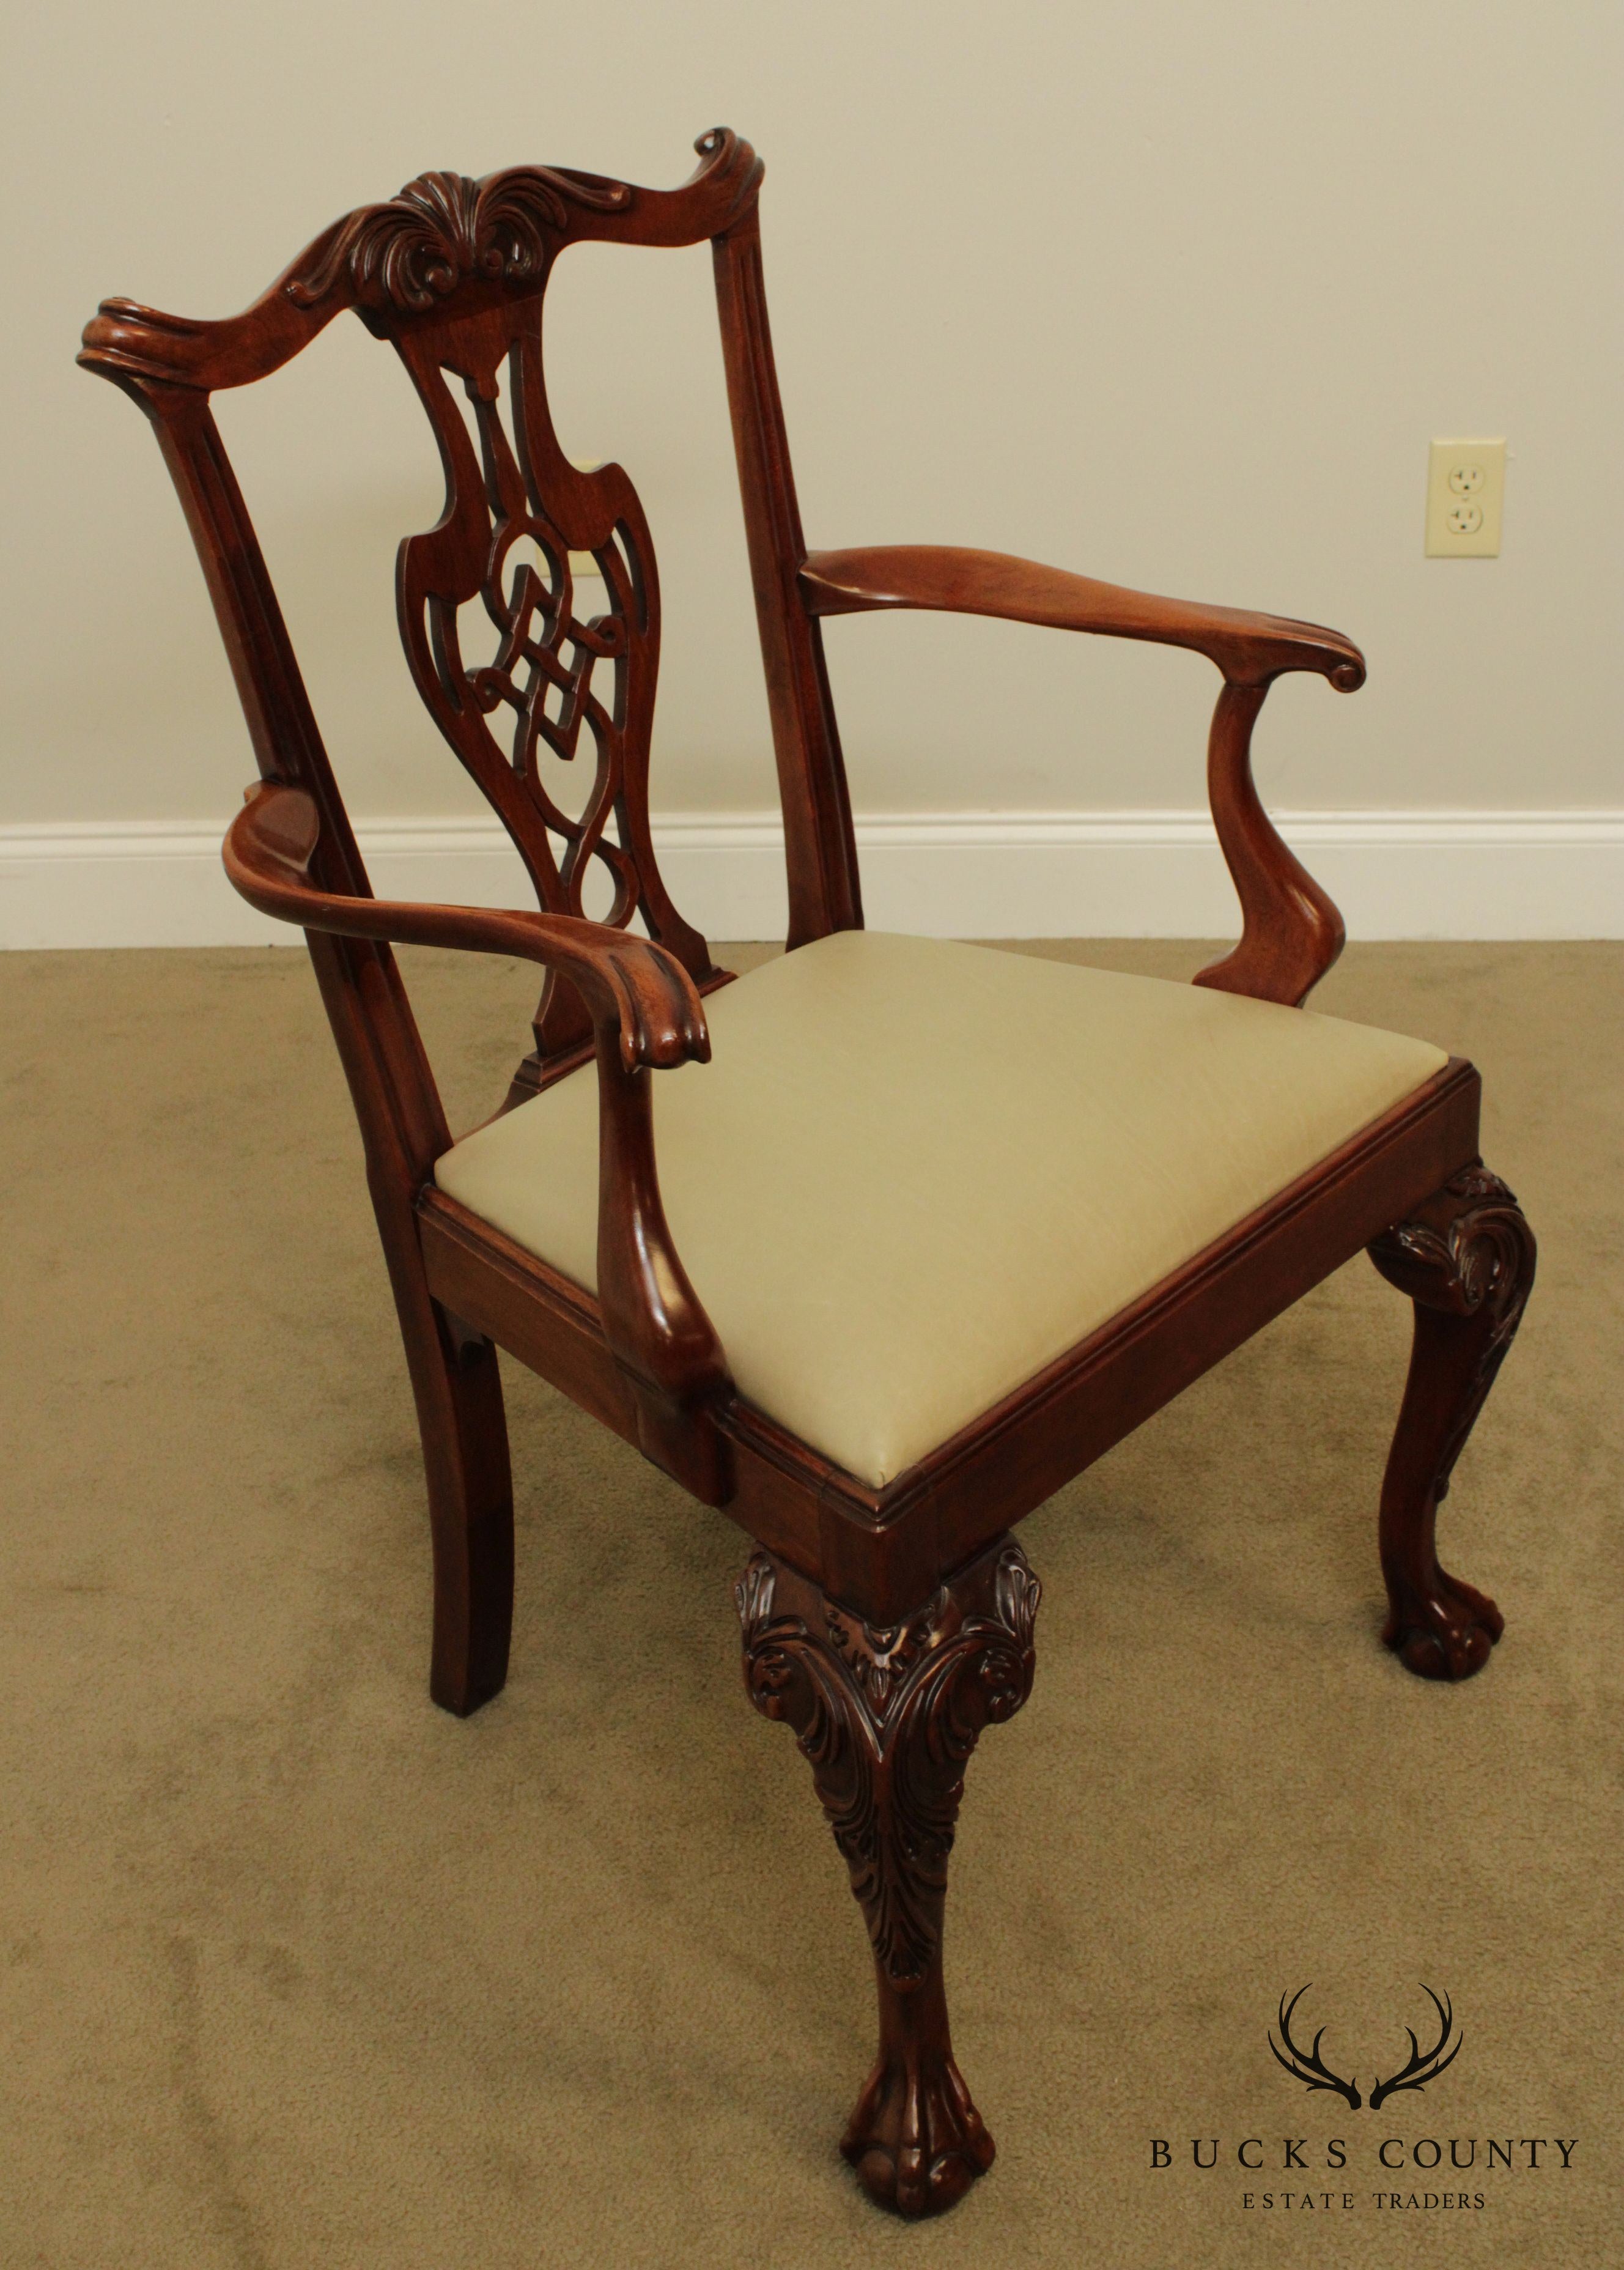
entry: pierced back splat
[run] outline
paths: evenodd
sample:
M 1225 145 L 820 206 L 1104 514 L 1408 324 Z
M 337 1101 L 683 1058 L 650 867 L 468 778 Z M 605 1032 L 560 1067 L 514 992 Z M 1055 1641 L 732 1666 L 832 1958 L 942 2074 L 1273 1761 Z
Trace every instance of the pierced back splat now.
M 550 419 L 541 362 L 541 291 L 450 319 L 389 325 L 394 343 L 413 379 L 439 442 L 447 486 L 445 511 L 434 529 L 403 541 L 397 563 L 401 638 L 418 687 L 436 724 L 506 824 L 545 910 L 581 916 L 594 861 L 608 878 L 612 905 L 595 916 L 621 927 L 641 910 L 650 935 L 675 953 L 698 982 L 715 975 L 705 940 L 679 916 L 659 876 L 649 834 L 646 778 L 660 644 L 657 577 L 645 517 L 629 478 L 615 464 L 585 473 L 563 456 Z M 536 1016 L 536 1053 L 519 1072 L 518 1088 L 531 1089 L 558 1058 L 590 1037 L 584 1006 L 562 980 L 549 978 Z M 583 619 L 577 614 L 570 553 L 590 553 L 604 580 L 608 610 Z M 482 606 L 486 651 L 465 652 L 473 602 Z M 562 765 L 582 768 L 573 796 L 563 786 Z M 459 384 L 471 408 L 465 420 L 451 389 Z

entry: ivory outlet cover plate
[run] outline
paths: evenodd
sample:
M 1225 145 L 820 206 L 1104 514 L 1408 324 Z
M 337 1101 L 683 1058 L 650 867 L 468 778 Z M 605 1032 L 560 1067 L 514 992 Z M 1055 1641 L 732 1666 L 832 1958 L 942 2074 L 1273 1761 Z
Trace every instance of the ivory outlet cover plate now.
M 1430 449 L 1426 524 L 1425 556 L 1435 558 L 1487 558 L 1500 556 L 1507 445 L 1505 439 L 1434 440 Z

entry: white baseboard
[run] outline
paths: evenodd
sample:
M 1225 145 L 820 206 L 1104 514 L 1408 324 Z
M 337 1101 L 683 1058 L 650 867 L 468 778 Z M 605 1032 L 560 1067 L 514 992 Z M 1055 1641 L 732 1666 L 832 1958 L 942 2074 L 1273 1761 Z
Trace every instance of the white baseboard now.
M 871 925 L 931 935 L 985 937 L 1118 936 L 1223 938 L 1236 929 L 1236 903 L 1205 812 L 873 814 L 857 820 L 865 912 Z M 1624 937 L 1624 812 L 1439 812 L 1276 813 L 1281 832 L 1339 904 L 1353 938 L 1591 938 Z M 0 947 L 183 946 L 290 941 L 287 928 L 259 916 L 232 892 L 221 871 L 216 825 L 129 823 L 0 827 Z M 786 921 L 781 829 L 775 813 L 667 814 L 654 822 L 662 869 L 678 907 L 713 938 L 782 937 Z M 379 896 L 496 905 L 530 902 L 521 867 L 497 821 L 422 819 L 357 824 L 364 857 Z

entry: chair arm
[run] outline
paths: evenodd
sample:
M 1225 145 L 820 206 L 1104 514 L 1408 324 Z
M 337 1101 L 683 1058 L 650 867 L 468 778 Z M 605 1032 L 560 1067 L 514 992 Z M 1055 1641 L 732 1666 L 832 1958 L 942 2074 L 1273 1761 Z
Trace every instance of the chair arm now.
M 228 831 L 222 851 L 227 875 L 241 894 L 261 911 L 305 928 L 382 940 L 511 954 L 559 970 L 577 986 L 603 1035 L 606 1026 L 617 1035 L 619 1059 L 628 1072 L 641 1065 L 657 1069 L 710 1056 L 708 1035 L 700 997 L 686 971 L 666 949 L 619 930 L 578 917 L 434 904 L 403 903 L 328 893 L 311 884 L 308 870 L 320 836 L 315 802 L 305 792 L 272 783 L 256 786 Z
M 1208 791 L 1216 832 L 1242 906 L 1242 937 L 1232 953 L 1197 975 L 1197 983 L 1299 1006 L 1339 953 L 1345 935 L 1339 912 L 1279 837 L 1257 797 L 1250 762 L 1250 732 L 1272 681 L 1287 671 L 1321 672 L 1339 692 L 1355 691 L 1365 680 L 1365 664 L 1359 649 L 1338 632 L 1285 619 L 1151 596 L 1000 553 L 935 546 L 895 546 L 811 553 L 799 572 L 799 587 L 810 614 L 825 615 L 898 608 L 969 612 L 1045 626 L 1185 647 L 1207 656 L 1224 674 L 1209 739 Z
M 606 1341 L 633 1393 L 641 1445 L 648 1456 L 708 1503 L 723 1504 L 733 1490 L 727 1443 L 715 1423 L 715 1404 L 734 1391 L 720 1341 L 678 1257 L 664 1213 L 654 1150 L 650 1070 L 710 1057 L 704 1012 L 691 978 L 671 954 L 655 944 L 581 918 L 449 906 L 404 904 L 327 892 L 308 879 L 321 835 L 317 805 L 304 791 L 271 782 L 253 788 L 224 840 L 224 864 L 235 888 L 261 911 L 311 930 L 352 937 L 513 954 L 557 969 L 578 987 L 594 1018 L 599 1088 L 598 1301 Z
M 1336 631 L 1269 615 L 1152 596 L 1002 553 L 955 547 L 903 545 L 811 553 L 800 570 L 799 583 L 810 613 L 829 615 L 890 608 L 969 612 L 1065 629 L 1185 647 L 1207 655 L 1233 685 L 1259 685 L 1287 671 L 1320 671 L 1340 691 L 1354 691 L 1364 680 L 1364 661 L 1357 647 Z

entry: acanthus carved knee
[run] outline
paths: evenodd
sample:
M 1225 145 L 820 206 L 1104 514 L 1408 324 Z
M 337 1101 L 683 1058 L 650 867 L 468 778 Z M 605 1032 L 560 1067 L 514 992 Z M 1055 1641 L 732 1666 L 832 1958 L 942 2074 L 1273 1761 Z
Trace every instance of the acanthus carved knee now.
M 942 1903 L 966 1765 L 985 1725 L 1012 1718 L 1030 1694 L 1034 1662 L 1032 1632 L 1042 1589 L 1020 1547 L 1012 1541 L 939 1591 L 922 1610 L 895 1627 L 877 1629 L 822 1597 L 809 1582 L 759 1551 L 737 1584 L 747 1690 L 763 1715 L 792 1725 L 865 1915 L 877 1962 L 893 1985 L 904 1992 L 923 1979 L 939 1954 Z
M 1435 1502 L 1443 1500 L 1454 1465 L 1518 1328 L 1532 1286 L 1537 1254 L 1535 1240 L 1512 1192 L 1500 1178 L 1478 1164 L 1457 1174 L 1411 1218 L 1383 1233 L 1368 1250 L 1380 1273 L 1423 1308 L 1480 1320 L 1484 1328 L 1452 1424 L 1445 1431 L 1432 1485 Z

